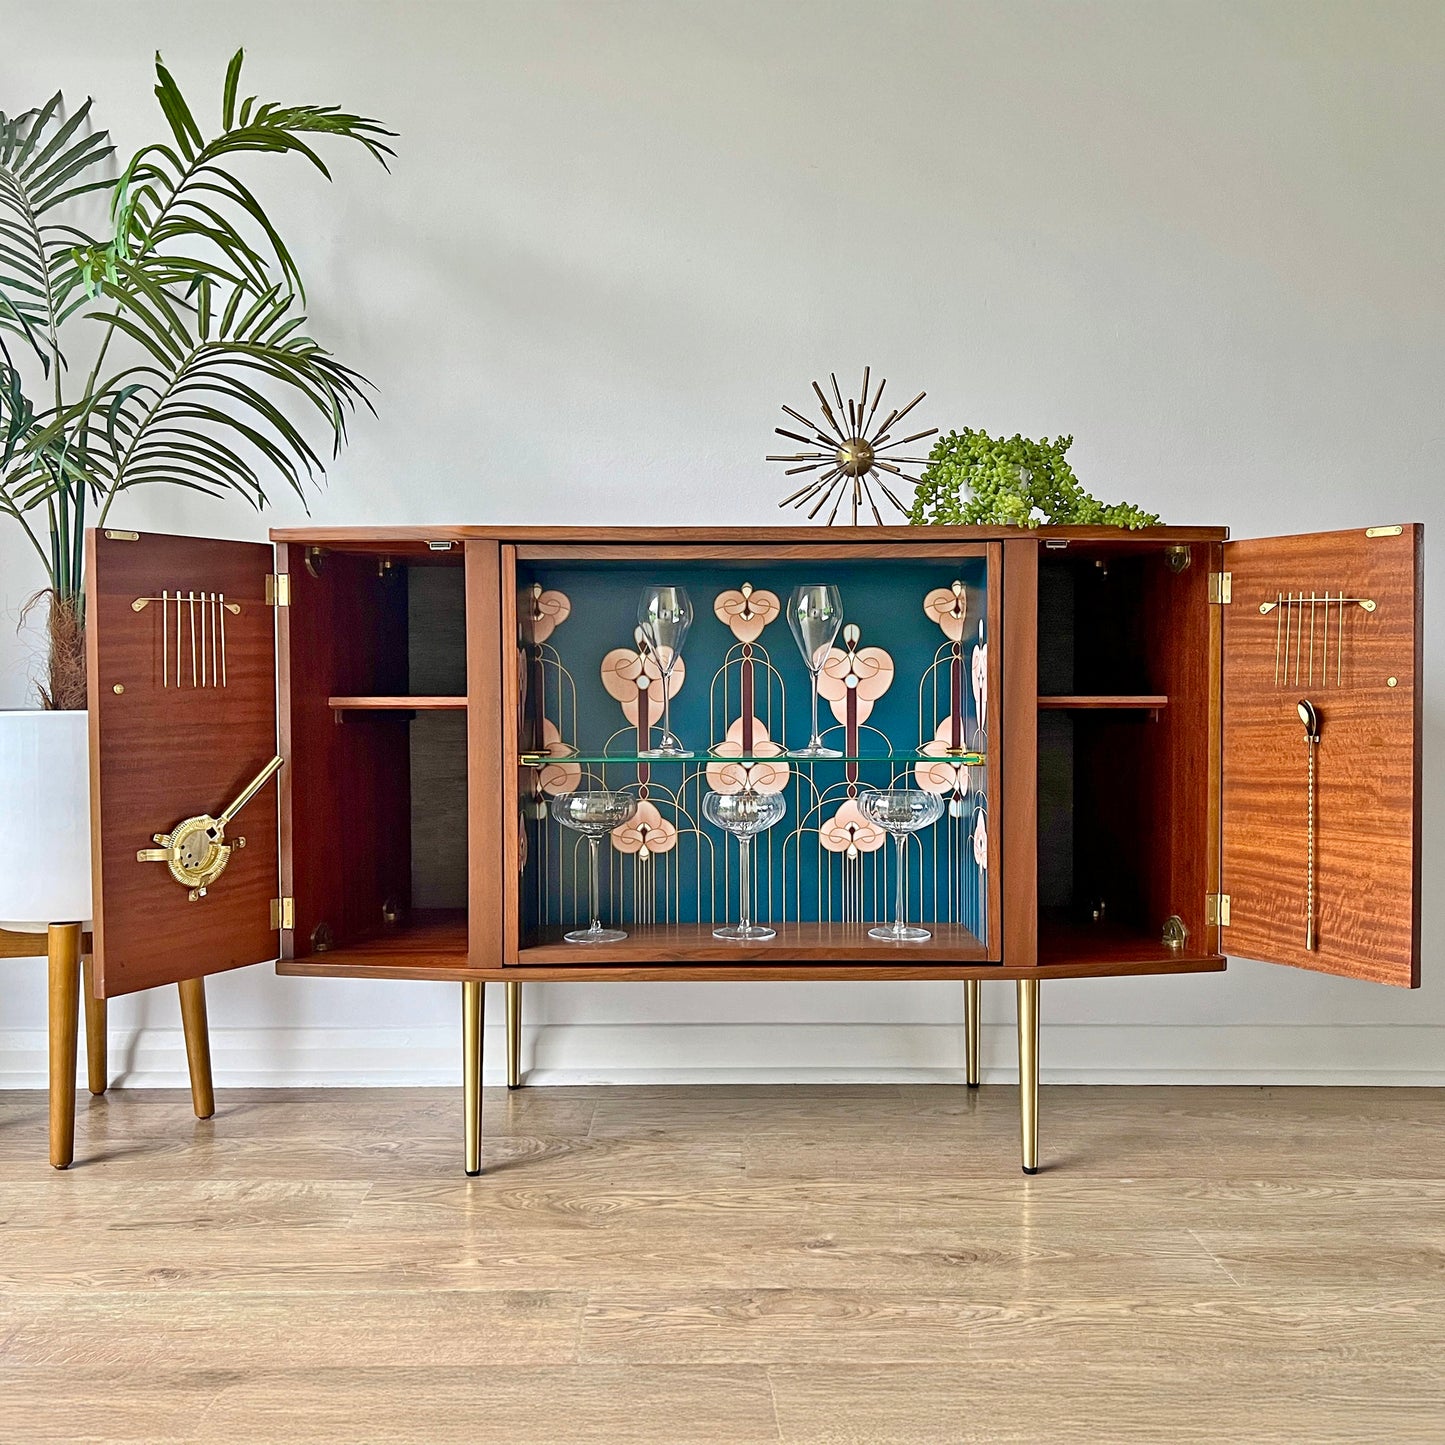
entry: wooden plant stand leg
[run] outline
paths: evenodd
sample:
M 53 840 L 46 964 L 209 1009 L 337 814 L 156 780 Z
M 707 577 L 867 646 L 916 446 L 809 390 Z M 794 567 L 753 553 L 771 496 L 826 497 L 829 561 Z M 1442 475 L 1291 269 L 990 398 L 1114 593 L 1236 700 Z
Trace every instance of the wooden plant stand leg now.
M 1017 981 L 1017 1015 L 1022 1162 L 1023 1172 L 1031 1175 L 1038 1172 L 1039 980 L 1031 979 Z
M 507 1075 L 507 1086 L 511 1091 L 520 1088 L 522 1083 L 521 1068 L 522 986 L 520 982 L 506 982 L 505 987 L 506 1015 Z
M 976 979 L 964 981 L 964 1014 L 966 1073 L 967 1087 L 978 1088 L 980 1084 L 980 1019 L 981 981 Z
M 178 986 L 194 1110 L 197 1119 L 210 1119 L 215 1110 L 204 978 L 181 980 Z
M 467 980 L 462 985 L 463 1023 L 465 1141 L 464 1169 L 467 1175 L 474 1177 L 482 1173 L 481 1140 L 482 1110 L 482 1040 L 484 1016 L 484 985 L 481 981 Z
M 49 1091 L 50 1163 L 57 1169 L 68 1168 L 74 1157 L 75 1110 L 82 926 L 78 923 L 51 924 L 48 931 Z
M 85 1016 L 88 1083 L 89 1092 L 96 1096 L 104 1095 L 108 1085 L 108 1060 L 107 1031 L 108 1001 L 95 995 L 93 958 L 87 954 L 83 960 L 82 993 Z

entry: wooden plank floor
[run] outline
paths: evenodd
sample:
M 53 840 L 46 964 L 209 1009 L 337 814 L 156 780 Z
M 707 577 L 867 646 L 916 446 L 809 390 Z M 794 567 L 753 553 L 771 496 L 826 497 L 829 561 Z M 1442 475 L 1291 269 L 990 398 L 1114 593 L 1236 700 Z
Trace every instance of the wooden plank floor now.
M 1040 1176 L 1018 1173 L 1016 1095 L 1009 1087 L 714 1087 L 488 1091 L 485 1177 L 462 1176 L 459 1090 L 221 1091 L 215 1120 L 195 1122 L 184 1093 L 124 1091 L 81 1103 L 76 1165 L 63 1175 L 47 1168 L 44 1095 L 0 1093 L 0 1441 L 496 1441 L 499 1445 L 961 1442 L 1445 1441 L 1445 1090 L 1045 1088 Z

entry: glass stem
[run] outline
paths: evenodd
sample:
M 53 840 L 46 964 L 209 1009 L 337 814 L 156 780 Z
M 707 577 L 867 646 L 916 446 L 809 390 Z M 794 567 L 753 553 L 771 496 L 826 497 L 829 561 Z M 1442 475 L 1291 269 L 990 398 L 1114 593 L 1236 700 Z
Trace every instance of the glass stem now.
M 896 834 L 897 850 L 895 931 L 901 933 L 905 926 L 906 895 L 905 878 L 906 847 L 907 835 L 901 832 Z
M 750 873 L 750 856 L 751 838 L 745 834 L 739 834 L 739 909 L 740 929 L 744 934 L 751 928 Z
M 814 748 L 822 745 L 819 731 L 819 699 L 818 672 L 814 671 L 811 675 L 812 683 L 812 734 L 809 746 Z
M 670 667 L 662 674 L 663 710 L 663 733 L 662 746 L 667 746 L 672 738 L 670 723 L 670 689 L 669 685 L 671 668 Z
M 588 838 L 589 850 L 589 895 L 590 931 L 601 932 L 599 897 L 599 854 L 600 838 L 591 834 Z

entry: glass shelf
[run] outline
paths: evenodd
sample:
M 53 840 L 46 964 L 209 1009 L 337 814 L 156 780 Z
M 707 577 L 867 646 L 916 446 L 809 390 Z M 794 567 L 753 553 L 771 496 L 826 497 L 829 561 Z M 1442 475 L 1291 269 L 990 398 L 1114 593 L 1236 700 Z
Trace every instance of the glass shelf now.
M 910 766 L 919 763 L 943 763 L 975 767 L 986 764 L 986 754 L 974 750 L 955 754 L 935 755 L 918 752 L 862 754 L 821 758 L 780 755 L 728 755 L 699 752 L 691 757 L 658 757 L 635 754 L 525 753 L 518 759 L 521 766 L 539 768 L 557 764 L 601 765 L 612 764 L 686 765 L 696 767 L 705 767 L 712 764 L 740 764 L 745 765 L 786 763 L 791 766 L 805 765 L 864 763 L 891 763 Z

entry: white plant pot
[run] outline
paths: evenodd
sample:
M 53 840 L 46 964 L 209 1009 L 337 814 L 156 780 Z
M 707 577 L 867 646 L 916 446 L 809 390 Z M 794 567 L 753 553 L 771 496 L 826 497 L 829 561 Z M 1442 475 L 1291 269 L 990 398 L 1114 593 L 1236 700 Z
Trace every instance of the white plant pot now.
M 0 711 L 0 927 L 19 932 L 44 931 L 51 922 L 90 922 L 92 913 L 88 722 L 87 711 Z

